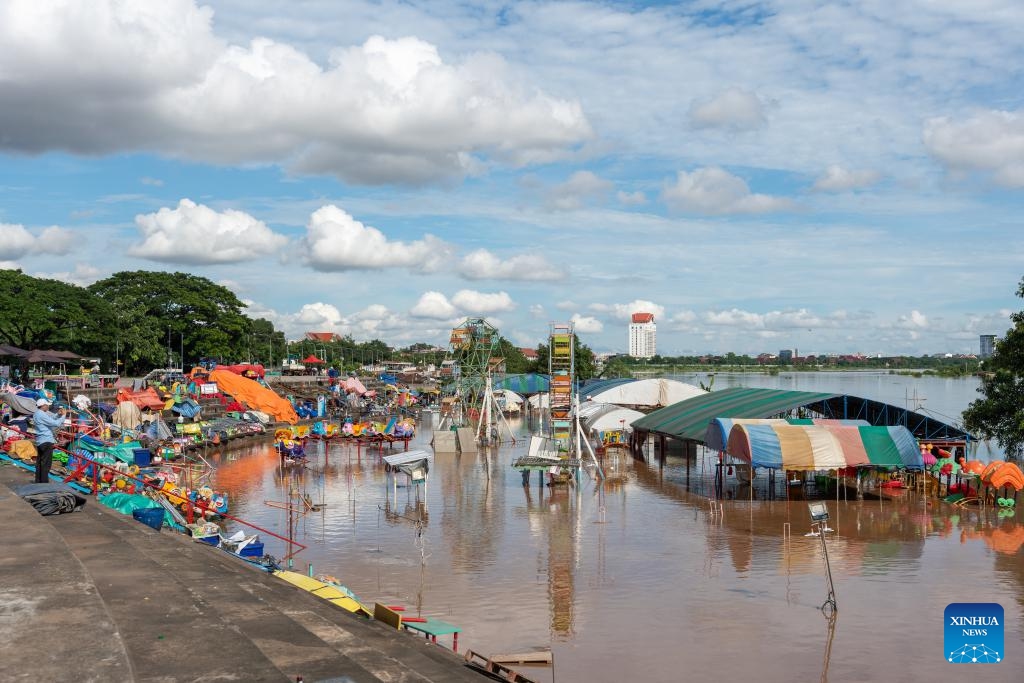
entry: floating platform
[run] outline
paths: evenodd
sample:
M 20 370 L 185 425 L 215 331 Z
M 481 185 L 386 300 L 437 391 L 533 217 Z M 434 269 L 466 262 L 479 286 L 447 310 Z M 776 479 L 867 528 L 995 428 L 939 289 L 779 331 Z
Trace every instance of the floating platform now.
M 496 661 L 472 650 L 467 650 L 465 657 L 466 665 L 471 668 L 489 675 L 494 679 L 516 683 L 536 683 L 534 680 L 511 668 L 504 663 Z M 550 664 L 550 652 L 548 654 L 549 660 L 546 664 Z

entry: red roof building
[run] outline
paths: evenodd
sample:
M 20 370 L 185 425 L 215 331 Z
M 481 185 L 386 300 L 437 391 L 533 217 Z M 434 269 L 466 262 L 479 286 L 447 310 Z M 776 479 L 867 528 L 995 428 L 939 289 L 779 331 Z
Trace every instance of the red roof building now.
M 330 332 L 305 332 L 305 339 L 310 341 L 326 343 L 341 341 L 340 335 Z
M 632 323 L 649 323 L 654 322 L 654 315 L 651 313 L 642 312 L 632 313 Z
M 538 360 L 538 355 L 536 349 L 524 347 L 521 347 L 519 350 L 527 360 Z

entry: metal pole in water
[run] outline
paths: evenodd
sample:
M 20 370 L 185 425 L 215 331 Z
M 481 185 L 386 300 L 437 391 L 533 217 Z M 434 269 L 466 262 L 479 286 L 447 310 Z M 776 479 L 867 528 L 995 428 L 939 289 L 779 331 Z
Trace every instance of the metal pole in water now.
M 818 522 L 818 529 L 822 548 L 827 580 L 828 594 L 827 598 L 821 609 L 828 616 L 837 613 L 837 605 L 830 565 L 825 538 L 825 526 L 824 522 Z

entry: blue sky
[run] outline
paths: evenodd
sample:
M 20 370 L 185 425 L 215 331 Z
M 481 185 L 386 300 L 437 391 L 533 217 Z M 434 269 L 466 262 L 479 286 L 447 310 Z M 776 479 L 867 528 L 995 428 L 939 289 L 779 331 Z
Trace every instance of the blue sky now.
M 598 351 L 625 351 L 630 312 L 655 312 L 659 353 L 770 352 L 796 347 L 803 353 L 976 353 L 979 335 L 1006 331 L 1024 266 L 1020 219 L 1024 187 L 1023 6 L 1010 0 L 863 2 L 509 3 L 266 1 L 0 1 L 0 265 L 85 285 L 122 269 L 186 270 L 228 285 L 249 305 L 249 315 L 268 317 L 290 335 L 329 330 L 398 345 L 424 341 L 445 345 L 450 328 L 465 316 L 485 316 L 513 341 L 531 347 L 544 339 L 550 322 L 575 321 L 583 341 Z

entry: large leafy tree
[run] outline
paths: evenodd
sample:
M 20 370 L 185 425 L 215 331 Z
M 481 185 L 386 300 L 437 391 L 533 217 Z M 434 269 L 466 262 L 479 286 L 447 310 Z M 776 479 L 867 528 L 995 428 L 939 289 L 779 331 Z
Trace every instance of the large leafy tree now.
M 27 349 L 62 348 L 84 354 L 96 353 L 111 319 L 111 309 L 104 301 L 83 288 L 56 280 L 31 277 L 18 270 L 0 270 L 0 342 Z
M 503 337 L 499 339 L 499 354 L 504 360 L 505 367 L 508 374 L 522 374 L 531 371 L 530 362 L 518 347 L 508 340 Z
M 578 335 L 574 335 L 574 353 L 575 379 L 582 382 L 595 376 L 595 356 L 592 350 L 581 342 Z M 536 371 L 540 373 L 548 373 L 549 346 L 542 344 L 537 347 L 538 358 L 535 365 Z
M 1019 459 L 1024 451 L 1024 312 L 1018 312 L 1011 315 L 1013 326 L 997 344 L 991 358 L 985 361 L 983 379 L 978 391 L 985 397 L 972 402 L 963 415 L 965 425 L 969 431 L 985 438 L 995 438 L 1010 458 Z M 1024 278 L 1017 289 L 1017 296 L 1024 298 Z
M 187 360 L 209 357 L 235 361 L 247 355 L 253 321 L 242 314 L 244 305 L 230 290 L 205 278 L 185 273 L 134 271 L 117 273 L 90 286 L 89 290 L 110 304 L 117 320 L 117 329 L 129 370 L 137 370 L 165 363 L 169 355 L 175 362 L 181 362 L 179 355 L 183 353 Z

